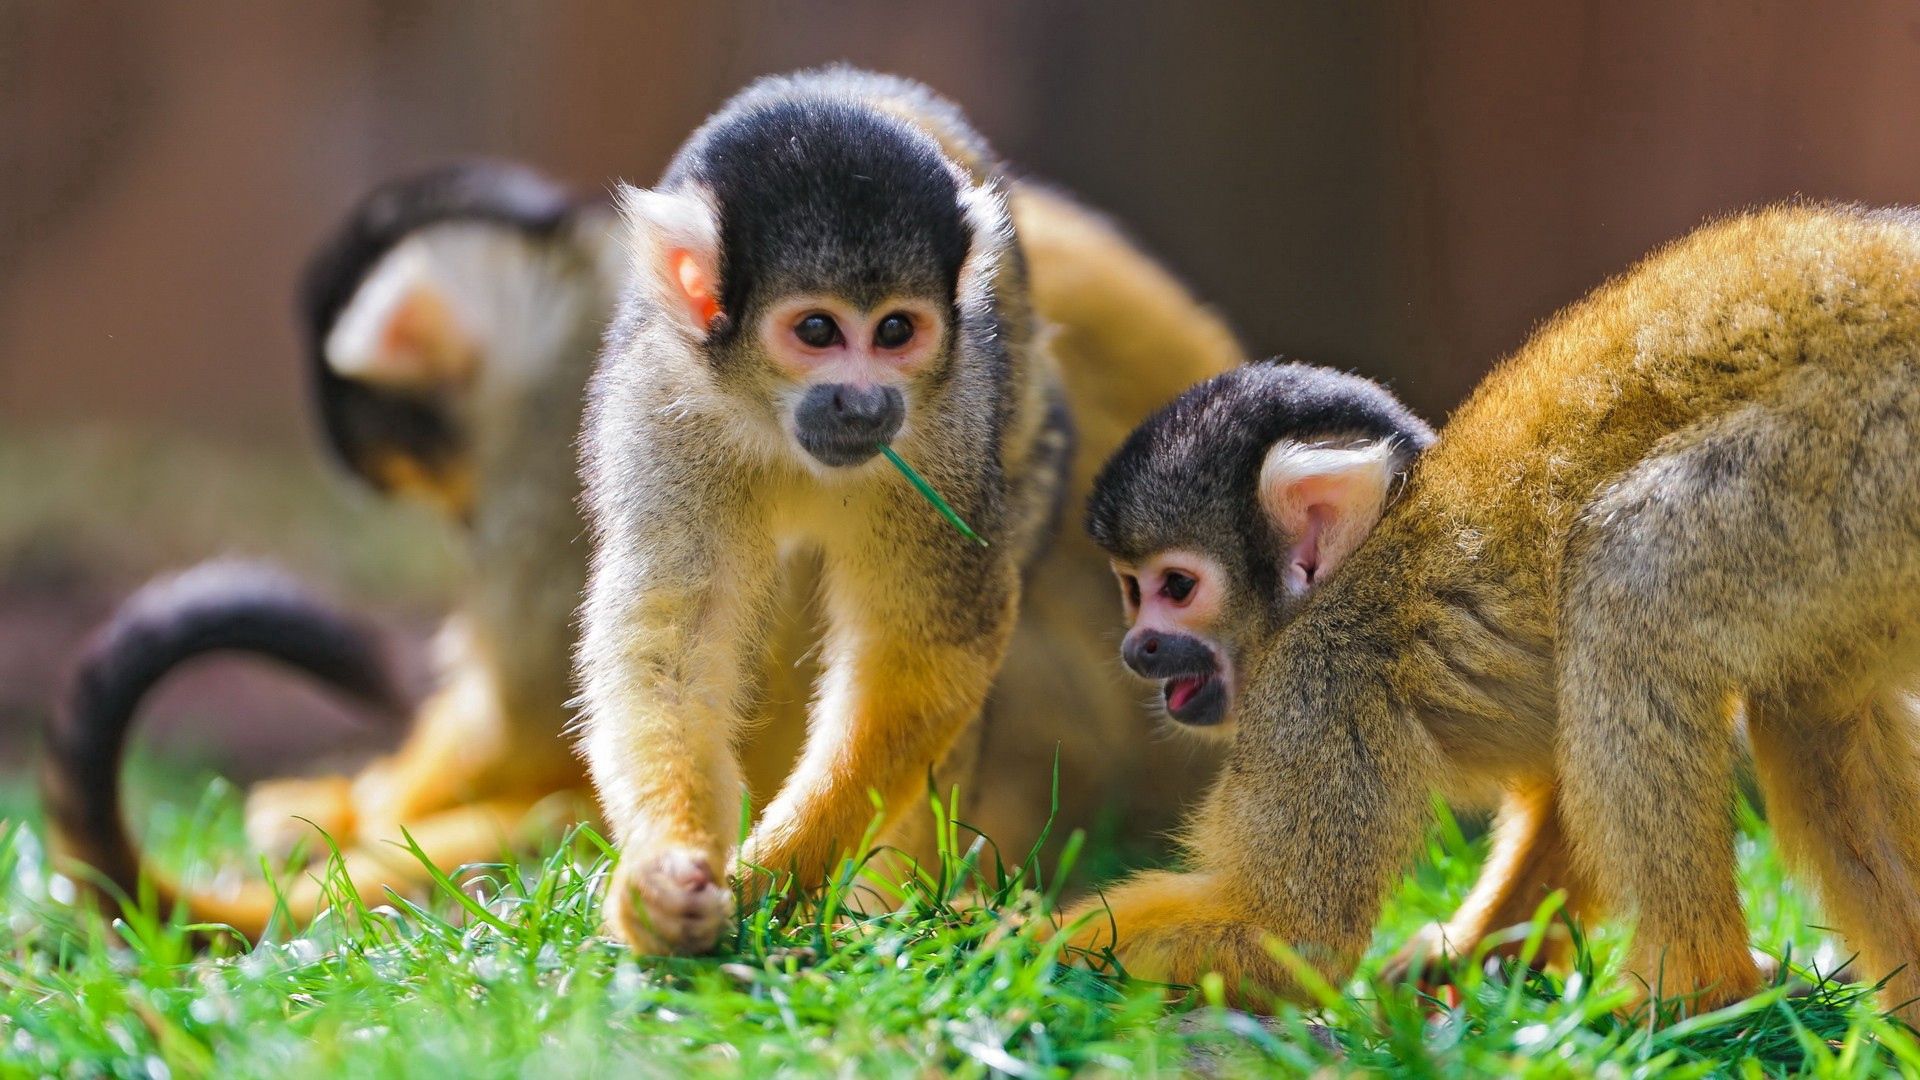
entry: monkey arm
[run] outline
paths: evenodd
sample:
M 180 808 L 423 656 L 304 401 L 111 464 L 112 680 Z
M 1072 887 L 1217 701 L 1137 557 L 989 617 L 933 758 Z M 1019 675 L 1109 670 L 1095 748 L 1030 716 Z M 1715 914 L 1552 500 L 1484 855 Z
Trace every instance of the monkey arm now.
M 649 513 L 603 514 L 601 541 L 583 612 L 580 656 L 584 710 L 583 748 L 608 824 L 622 849 L 605 908 L 609 927 L 640 952 L 694 953 L 710 949 L 731 910 L 725 876 L 740 809 L 741 778 L 732 745 L 739 714 L 738 690 L 747 657 L 755 655 L 757 612 L 765 604 L 775 570 L 772 545 L 760 543 L 752 521 L 653 493 L 632 496 Z
M 1195 871 L 1145 873 L 1067 915 L 1073 945 L 1094 950 L 1110 946 L 1131 975 L 1190 985 L 1212 971 L 1223 976 L 1228 1000 L 1244 1007 L 1267 1008 L 1274 997 L 1299 998 L 1303 989 L 1271 946 L 1277 940 L 1331 981 L 1343 980 L 1364 952 L 1382 904 L 1421 834 L 1437 758 L 1429 736 L 1415 719 L 1390 708 L 1376 682 L 1345 681 L 1335 672 L 1304 673 L 1297 664 L 1289 676 L 1253 684 L 1229 763 L 1187 832 Z
M 1565 890 L 1565 913 L 1584 913 L 1593 904 L 1594 892 L 1582 870 L 1575 863 L 1551 784 L 1536 784 L 1514 789 L 1504 799 L 1494 826 L 1492 849 L 1472 890 L 1450 920 L 1425 927 L 1387 964 L 1382 976 L 1389 980 L 1405 979 L 1418 965 L 1426 982 L 1446 982 L 1450 962 L 1475 956 L 1485 938 L 1507 929 L 1527 925 L 1551 892 Z M 1537 964 L 1551 964 L 1567 944 L 1567 935 L 1556 926 Z M 1499 956 L 1518 955 L 1520 940 L 1499 941 L 1490 952 Z
M 744 860 L 777 873 L 794 871 L 802 888 L 819 884 L 841 858 L 851 854 L 876 815 L 871 792 L 879 794 L 885 819 L 892 821 L 923 792 L 929 774 L 980 712 L 1013 630 L 1020 584 L 1010 558 L 963 547 L 959 556 L 981 564 L 973 567 L 915 566 L 914 552 L 953 551 L 959 546 L 941 535 L 936 543 L 885 545 L 889 566 L 873 560 L 870 546 L 859 556 L 828 557 L 826 602 L 830 629 L 825 646 L 822 688 L 803 755 L 749 840 Z M 940 595 L 937 583 L 976 582 L 976 591 L 964 596 Z

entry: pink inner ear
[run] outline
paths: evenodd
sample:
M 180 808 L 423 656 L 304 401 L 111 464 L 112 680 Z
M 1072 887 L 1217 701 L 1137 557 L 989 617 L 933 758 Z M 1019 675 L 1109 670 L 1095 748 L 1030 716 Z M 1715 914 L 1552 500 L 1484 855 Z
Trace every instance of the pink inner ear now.
M 693 252 L 683 249 L 675 249 L 668 252 L 669 267 L 687 305 L 690 315 L 700 327 L 709 327 L 720 314 L 720 306 L 713 292 L 713 282 Z
M 413 287 L 391 310 L 381 332 L 374 365 L 367 376 L 396 384 L 425 384 L 462 378 L 472 373 L 476 350 L 461 328 L 448 303 L 437 289 L 423 284 Z
M 1302 507 L 1303 520 L 1297 537 L 1288 554 L 1288 563 L 1285 573 L 1286 584 L 1293 592 L 1304 592 L 1316 582 L 1321 562 L 1321 541 L 1329 515 L 1329 508 L 1321 503 Z

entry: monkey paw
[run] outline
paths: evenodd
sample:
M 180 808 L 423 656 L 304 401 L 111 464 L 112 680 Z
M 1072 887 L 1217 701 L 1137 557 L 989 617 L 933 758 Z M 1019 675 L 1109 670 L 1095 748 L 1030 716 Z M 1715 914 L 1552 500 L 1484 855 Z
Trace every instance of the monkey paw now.
M 352 798 L 352 780 L 344 775 L 273 780 L 257 784 L 247 795 L 244 817 L 246 835 L 255 848 L 282 859 L 304 844 L 308 857 L 326 854 L 328 838 L 344 848 L 354 843 L 357 819 Z
M 1377 980 L 1382 984 L 1398 984 L 1416 980 L 1421 991 L 1431 993 L 1452 983 L 1457 973 L 1457 965 L 1466 961 L 1462 954 L 1470 947 L 1450 938 L 1448 924 L 1437 922 L 1424 925 L 1382 965 Z M 1496 962 L 1501 953 L 1497 949 L 1487 956 L 1488 962 Z
M 1828 963 L 1824 968 L 1817 964 L 1804 967 L 1818 983 L 1813 981 L 1799 969 L 1790 970 L 1783 978 L 1780 959 L 1757 950 L 1751 950 L 1763 987 L 1786 983 L 1788 998 L 1802 998 L 1811 996 L 1821 984 L 1836 983 L 1844 984 L 1863 981 L 1852 963 L 1840 964 Z
M 715 862 L 706 853 L 690 848 L 669 848 L 662 851 L 630 854 L 616 866 L 604 916 L 610 930 L 639 954 L 654 955 L 691 955 L 711 951 L 732 915 L 732 895 L 713 868 Z

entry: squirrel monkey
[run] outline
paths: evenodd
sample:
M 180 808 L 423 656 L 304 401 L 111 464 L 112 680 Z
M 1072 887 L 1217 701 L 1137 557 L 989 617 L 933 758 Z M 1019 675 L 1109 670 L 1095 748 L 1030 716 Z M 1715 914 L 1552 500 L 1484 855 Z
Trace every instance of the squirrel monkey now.
M 736 749 L 750 738 L 750 673 L 765 617 L 801 558 L 817 559 L 821 613 L 819 691 L 800 756 L 755 823 L 740 859 L 813 886 L 861 839 L 881 801 L 886 842 L 927 855 L 904 810 L 923 796 L 929 773 L 976 796 L 965 817 L 1008 850 L 1023 851 L 1043 819 L 1053 746 L 1063 741 L 1062 769 L 1126 785 L 1151 778 L 1144 747 L 1118 754 L 1114 737 L 1144 737 L 1146 719 L 1118 682 L 1088 603 L 1107 588 L 1099 554 L 1075 537 L 1051 541 L 1056 517 L 1079 503 L 1095 462 L 1124 435 L 1123 416 L 1145 414 L 1180 390 L 1173 371 L 1220 370 L 1238 354 L 1228 334 L 1136 253 L 1061 197 L 1008 179 L 954 106 L 909 81 L 838 68 L 761 80 L 740 93 L 691 136 L 654 190 L 622 189 L 632 245 L 631 285 L 592 386 L 583 453 L 589 515 L 597 540 L 582 622 L 583 747 L 620 854 L 607 902 L 608 925 L 639 952 L 696 953 L 710 948 L 727 922 L 743 776 Z M 937 515 L 879 455 L 886 446 L 915 466 L 987 543 L 975 544 Z M 1086 797 L 1073 794 L 1064 827 L 1088 821 Z
M 1744 705 L 1760 785 L 1786 861 L 1811 879 L 1869 978 L 1893 973 L 1884 1000 L 1898 1006 L 1920 995 L 1920 719 L 1911 692 L 1920 673 L 1920 485 L 1920 213 L 1791 205 L 1724 220 L 1670 245 L 1548 322 L 1457 411 L 1438 440 L 1381 388 L 1353 376 L 1296 365 L 1256 364 L 1199 385 L 1134 433 L 1097 480 L 1087 523 L 1119 574 L 1127 619 L 1124 663 L 1161 686 L 1171 715 L 1227 732 L 1231 757 L 1188 828 L 1189 872 L 1142 874 L 1081 911 L 1080 945 L 1116 944 L 1129 971 L 1188 984 L 1215 970 L 1244 1004 L 1300 989 L 1267 947 L 1276 938 L 1332 979 L 1345 977 L 1366 946 L 1381 903 L 1420 838 L 1431 791 L 1461 798 L 1504 796 L 1492 857 L 1466 906 L 1443 933 L 1450 949 L 1469 954 L 1488 931 L 1525 920 L 1550 888 L 1567 888 L 1574 909 L 1633 919 L 1630 975 L 1702 1009 L 1754 992 L 1760 983 L 1735 882 L 1732 717 Z
M 576 429 L 587 376 L 628 265 L 611 208 L 576 202 L 557 186 L 517 166 L 476 163 L 399 179 L 364 198 L 311 271 L 302 307 L 324 426 L 339 457 L 381 491 L 434 503 L 462 524 L 471 566 L 464 601 L 444 636 L 438 689 L 418 711 L 407 742 L 359 775 L 276 780 L 257 785 L 247 798 L 248 833 L 259 846 L 283 852 L 318 824 L 341 845 L 363 897 L 421 888 L 421 867 L 390 844 L 404 825 L 441 866 L 493 858 L 531 806 L 586 791 L 586 776 L 568 738 L 571 648 L 587 549 L 574 480 Z M 1112 666 L 1105 560 L 1079 530 L 1060 530 L 1026 573 L 1046 586 L 1028 591 L 973 754 L 993 767 L 942 776 L 962 788 L 963 818 L 1011 852 L 1024 852 L 1047 821 L 1056 753 L 1061 774 L 1056 841 L 1123 803 L 1126 833 L 1146 839 L 1169 825 L 1204 777 L 1204 755 L 1154 761 L 1136 691 Z M 366 632 L 284 581 L 250 569 L 193 570 L 189 585 L 158 583 L 130 601 L 84 660 L 74 696 L 49 737 L 46 786 L 56 840 L 132 894 L 139 866 L 119 817 L 114 778 L 134 708 L 175 662 L 218 648 L 260 652 L 300 666 L 347 693 L 400 710 L 388 687 L 373 640 L 356 643 L 350 668 L 297 650 Z M 1196 380 L 1239 364 L 1242 354 L 1224 324 L 1102 218 L 1051 191 L 1022 183 L 1011 199 L 1033 303 L 1049 323 L 1076 429 L 1062 515 L 1078 516 L 1095 468 L 1142 418 Z M 777 790 L 806 736 L 806 704 L 814 671 L 817 568 L 792 566 L 755 661 L 739 752 L 748 787 L 762 799 Z M 259 884 L 183 896 L 195 919 L 228 923 L 256 937 L 274 911 L 271 890 Z M 291 922 L 305 923 L 325 900 L 302 879 L 288 886 Z M 260 642 L 262 618 L 274 629 L 278 648 Z M 81 693 L 90 678 L 109 693 Z
M 378 903 L 386 886 L 412 891 L 425 883 L 423 867 L 391 843 L 405 826 L 443 866 L 493 858 L 532 808 L 559 793 L 590 803 L 577 760 L 565 743 L 573 614 L 585 572 L 573 447 L 584 387 L 618 280 L 610 211 L 582 203 L 530 169 L 477 161 L 405 176 L 369 192 L 307 269 L 299 306 L 322 426 L 336 456 L 378 491 L 435 505 L 459 522 L 469 564 L 463 602 L 440 636 L 438 689 L 419 708 L 404 746 L 358 775 L 270 781 L 248 793 L 248 834 L 261 848 L 284 853 L 317 826 L 339 843 L 362 898 Z M 82 656 L 71 694 L 48 734 L 43 780 L 56 847 L 134 896 L 140 862 L 119 813 L 117 773 L 132 718 L 143 696 L 178 664 L 210 651 L 248 651 L 282 661 L 391 714 L 407 712 L 372 630 L 306 595 L 295 582 L 261 568 L 215 563 L 146 586 L 107 622 Z M 178 882 L 159 880 L 164 902 L 184 901 L 191 916 L 259 936 L 277 910 L 274 892 L 262 881 L 183 894 Z M 308 922 L 325 901 L 313 881 L 301 875 L 286 886 L 287 915 Z

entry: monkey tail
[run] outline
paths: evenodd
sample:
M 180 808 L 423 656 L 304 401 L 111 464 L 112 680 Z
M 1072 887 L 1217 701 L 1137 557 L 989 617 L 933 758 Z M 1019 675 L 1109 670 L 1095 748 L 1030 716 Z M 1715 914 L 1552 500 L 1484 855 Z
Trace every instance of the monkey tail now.
M 123 898 L 137 898 L 143 861 L 121 812 L 120 771 L 133 722 L 144 697 L 177 666 L 211 652 L 243 652 L 267 657 L 302 671 L 343 694 L 397 718 L 406 715 L 406 703 L 375 634 L 366 625 L 319 601 L 283 572 L 255 563 L 216 560 L 150 583 L 134 593 L 85 645 L 71 687 L 47 734 L 41 782 L 50 832 L 57 855 L 91 869 L 82 886 L 111 885 Z M 173 882 L 148 873 L 164 909 L 178 905 L 195 921 L 225 923 L 254 939 L 262 933 L 278 905 L 275 892 L 264 882 L 253 883 L 234 896 L 192 895 Z

